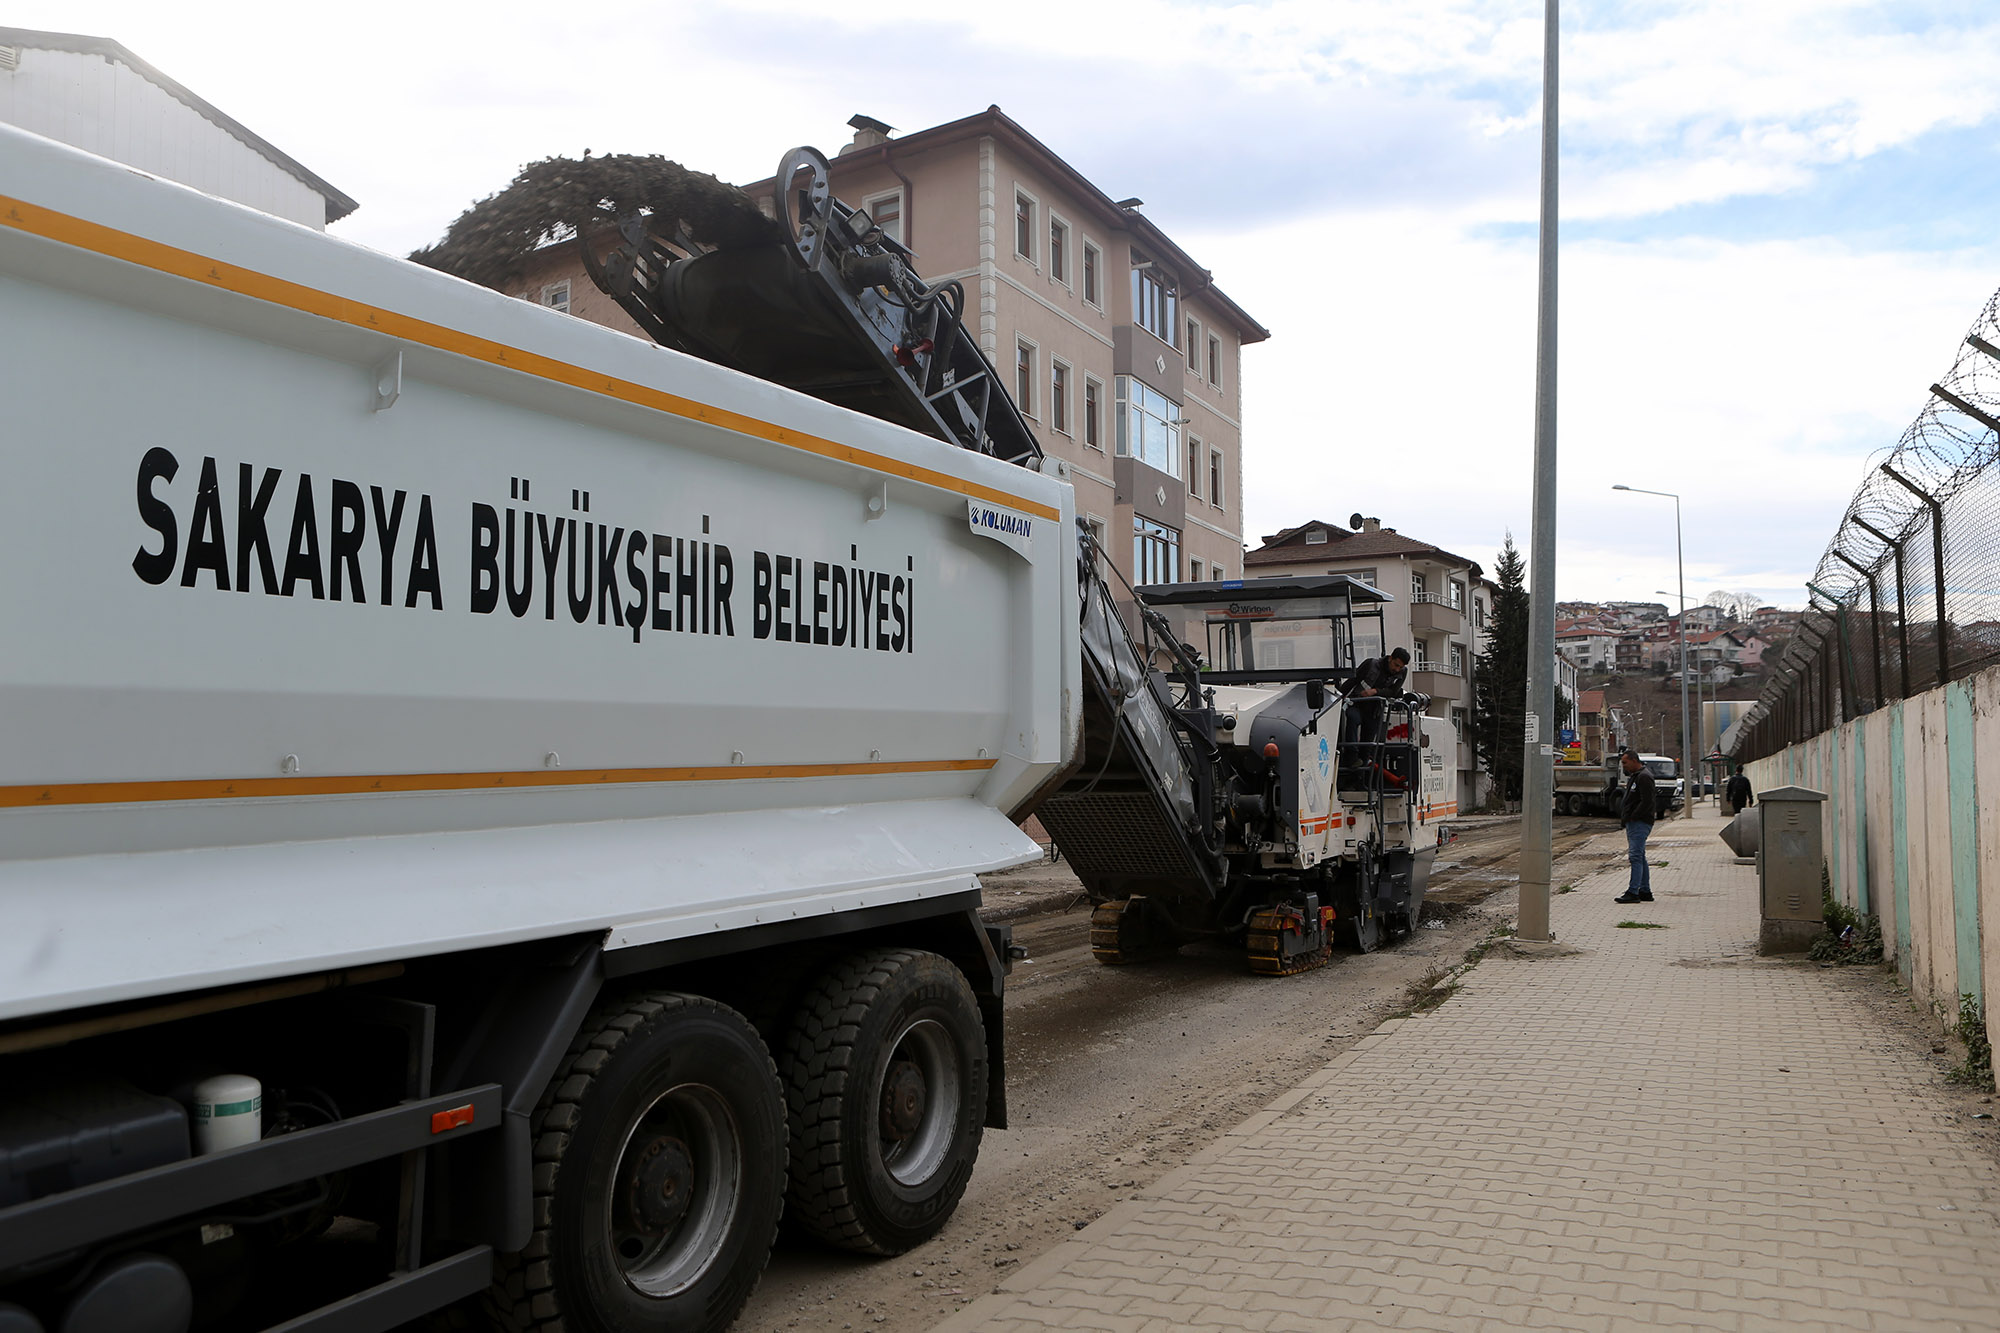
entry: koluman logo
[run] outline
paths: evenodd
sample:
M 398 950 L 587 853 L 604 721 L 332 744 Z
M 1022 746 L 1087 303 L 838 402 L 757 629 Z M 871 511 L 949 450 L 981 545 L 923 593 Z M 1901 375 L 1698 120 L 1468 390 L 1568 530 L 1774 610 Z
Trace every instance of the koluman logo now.
M 974 533 L 1003 543 L 1025 558 L 1032 559 L 1032 548 L 1035 536 L 1035 521 L 1026 516 L 991 506 L 978 501 L 968 501 L 969 529 Z
M 1032 520 L 1026 517 L 982 507 L 975 513 L 974 521 L 985 528 L 1026 538 L 1032 538 Z

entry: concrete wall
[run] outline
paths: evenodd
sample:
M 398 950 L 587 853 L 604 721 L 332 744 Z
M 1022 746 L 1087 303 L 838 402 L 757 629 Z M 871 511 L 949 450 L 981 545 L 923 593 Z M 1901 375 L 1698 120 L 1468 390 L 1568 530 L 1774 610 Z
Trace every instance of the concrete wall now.
M 1796 784 L 1828 794 L 1823 810 L 1826 858 L 1835 896 L 1850 907 L 1879 916 L 1889 955 L 1914 997 L 1948 1020 L 1955 1017 L 1961 994 L 1984 998 L 2000 986 L 2000 667 L 1903 700 L 1746 766 L 1756 791 Z

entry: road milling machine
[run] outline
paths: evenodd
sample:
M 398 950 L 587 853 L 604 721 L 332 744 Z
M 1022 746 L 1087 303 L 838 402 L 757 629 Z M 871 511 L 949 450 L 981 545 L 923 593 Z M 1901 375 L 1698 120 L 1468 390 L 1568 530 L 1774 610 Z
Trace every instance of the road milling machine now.
M 1079 533 L 1084 668 L 1083 741 L 1075 767 L 1015 815 L 1038 814 L 1095 902 L 1092 949 L 1104 963 L 1142 962 L 1202 938 L 1242 943 L 1256 972 L 1283 976 L 1324 964 L 1336 934 L 1362 952 L 1416 927 L 1444 816 L 1455 813 L 1455 728 L 1425 713 L 1426 696 L 1350 700 L 1339 688 L 1353 677 L 1358 645 L 1382 646 L 1381 607 L 1390 596 L 1345 576 L 1164 585 L 1115 594 L 1088 533 Z M 1035 470 L 1054 471 L 995 369 L 961 323 L 965 292 L 957 281 L 928 285 L 914 270 L 910 251 L 832 193 L 827 160 L 813 148 L 794 149 L 779 165 L 768 212 L 743 205 L 699 238 L 661 208 L 617 219 L 618 244 L 607 253 L 578 227 L 579 250 L 594 281 L 661 343 Z M 973 502 L 969 521 L 991 528 L 1032 522 Z

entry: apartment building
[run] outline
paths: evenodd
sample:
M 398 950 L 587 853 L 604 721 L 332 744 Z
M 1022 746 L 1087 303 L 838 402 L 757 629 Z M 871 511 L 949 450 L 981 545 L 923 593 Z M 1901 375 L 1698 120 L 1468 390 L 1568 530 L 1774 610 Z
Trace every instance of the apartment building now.
M 1597 623 L 1557 622 L 1555 638 L 1558 652 L 1584 671 L 1610 671 L 1616 669 L 1620 636 L 1618 628 Z
M 1391 594 L 1393 600 L 1383 605 L 1382 642 L 1368 634 L 1356 643 L 1357 659 L 1402 646 L 1411 649 L 1410 689 L 1432 696 L 1431 715 L 1450 718 L 1459 734 L 1458 801 L 1467 810 L 1485 798 L 1487 782 L 1475 765 L 1469 738 L 1473 657 L 1481 649 L 1492 610 L 1493 585 L 1475 562 L 1366 518 L 1358 530 L 1317 520 L 1269 536 L 1243 556 L 1245 577 L 1346 574 Z
M 0 26 L 0 121 L 188 186 L 319 230 L 355 210 L 355 201 L 253 131 L 111 38 Z
M 1066 464 L 1079 510 L 1119 575 L 1134 585 L 1242 576 L 1243 350 L 1270 334 L 1216 285 L 1213 275 L 1145 216 L 1140 199 L 1114 199 L 994 105 L 974 116 L 906 134 L 862 115 L 850 120 L 854 138 L 831 159 L 832 191 L 914 252 L 917 270 L 932 284 L 958 280 L 966 286 L 966 322 L 1012 390 L 1046 453 Z M 637 335 L 625 313 L 596 290 L 567 244 L 526 265 L 511 293 Z M 772 181 L 744 184 L 754 199 L 768 199 Z

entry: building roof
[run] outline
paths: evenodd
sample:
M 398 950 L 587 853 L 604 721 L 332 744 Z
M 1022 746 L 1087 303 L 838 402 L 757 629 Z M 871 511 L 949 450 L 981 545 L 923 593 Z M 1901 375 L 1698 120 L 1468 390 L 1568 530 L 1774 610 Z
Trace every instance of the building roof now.
M 848 151 L 831 160 L 836 170 L 852 165 L 893 162 L 894 155 L 963 140 L 990 136 L 1032 156 L 1074 190 L 1079 198 L 1107 226 L 1125 228 L 1134 233 L 1182 279 L 1181 297 L 1200 297 L 1223 309 L 1238 326 L 1243 344 L 1267 341 L 1271 332 L 1213 284 L 1213 276 L 1137 208 L 1121 208 L 1093 182 L 993 104 L 981 112 L 868 147 Z M 772 182 L 768 179 L 743 186 L 746 191 L 761 196 Z
M 1582 690 L 1578 698 L 1578 711 L 1580 715 L 1600 714 L 1605 710 L 1605 691 L 1601 689 Z
M 326 203 L 326 220 L 329 224 L 355 211 L 357 202 L 266 140 L 111 38 L 0 26 L 0 45 L 99 56 L 111 63 L 122 64 L 155 85 L 323 197 Z
M 1263 545 L 1245 553 L 1245 567 L 1294 564 L 1323 559 L 1343 561 L 1390 555 L 1422 556 L 1467 568 L 1476 576 L 1483 573 L 1477 563 L 1425 542 L 1404 535 L 1391 528 L 1358 532 L 1348 531 L 1345 526 L 1315 520 L 1265 537 Z M 1308 545 L 1304 537 L 1311 531 L 1325 531 L 1328 541 Z

